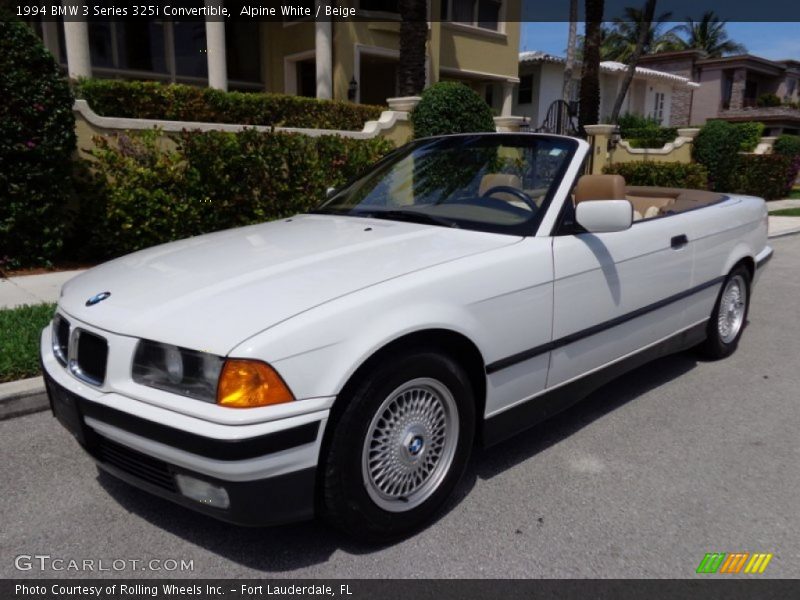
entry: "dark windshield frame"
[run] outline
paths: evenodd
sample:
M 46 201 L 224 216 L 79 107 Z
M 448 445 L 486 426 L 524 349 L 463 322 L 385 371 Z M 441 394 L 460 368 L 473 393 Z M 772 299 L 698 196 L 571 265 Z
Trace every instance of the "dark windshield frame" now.
M 348 210 L 334 209 L 329 207 L 341 202 L 351 189 L 363 179 L 371 176 L 378 170 L 387 169 L 412 153 L 422 148 L 435 148 L 439 146 L 447 148 L 461 145 L 466 146 L 490 140 L 499 146 L 532 146 L 542 140 L 564 144 L 567 153 L 554 178 L 538 210 L 526 221 L 511 225 L 502 225 L 475 221 L 457 220 L 453 226 L 463 229 L 518 236 L 531 236 L 535 235 L 561 184 L 566 173 L 572 163 L 579 148 L 579 140 L 570 137 L 544 134 L 522 133 L 478 133 L 474 134 L 459 134 L 424 138 L 410 142 L 391 152 L 337 191 L 334 195 L 324 201 L 315 209 L 309 212 L 317 214 L 330 214 L 342 216 L 364 217 L 369 215 L 359 214 L 359 210 L 355 208 Z

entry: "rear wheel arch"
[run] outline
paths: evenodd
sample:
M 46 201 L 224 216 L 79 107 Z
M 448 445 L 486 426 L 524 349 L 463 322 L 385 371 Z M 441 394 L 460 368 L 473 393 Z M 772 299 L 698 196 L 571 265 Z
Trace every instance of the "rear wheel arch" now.
M 746 256 L 738 261 L 730 270 L 729 272 L 733 270 L 740 265 L 743 265 L 747 270 L 749 274 L 750 278 L 750 282 L 752 282 L 754 278 L 756 266 L 755 261 L 752 257 Z

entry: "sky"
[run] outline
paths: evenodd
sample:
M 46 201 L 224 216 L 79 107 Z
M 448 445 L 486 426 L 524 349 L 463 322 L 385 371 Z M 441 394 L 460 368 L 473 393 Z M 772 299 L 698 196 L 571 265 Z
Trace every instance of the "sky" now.
M 800 24 L 795 22 L 768 23 L 754 22 L 730 22 L 727 26 L 728 33 L 732 39 L 745 45 L 749 53 L 774 60 L 790 58 L 800 60 Z M 549 23 L 523 22 L 522 27 L 520 50 L 539 50 L 552 54 L 563 56 L 567 45 L 568 23 L 563 22 Z M 578 28 L 580 34 L 583 24 L 579 23 Z M 676 24 L 666 24 L 668 28 Z

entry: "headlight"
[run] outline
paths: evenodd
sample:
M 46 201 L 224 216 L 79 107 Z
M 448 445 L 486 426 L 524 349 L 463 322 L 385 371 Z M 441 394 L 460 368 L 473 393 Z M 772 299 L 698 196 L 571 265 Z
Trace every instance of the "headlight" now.
M 263 406 L 293 401 L 294 397 L 278 373 L 264 362 L 245 359 L 224 359 L 215 355 L 146 340 L 140 340 L 133 359 L 132 377 L 135 382 L 181 395 L 233 408 L 246 408 Z
M 217 384 L 224 360 L 214 355 L 142 339 L 138 345 L 133 359 L 132 378 L 137 383 L 212 403 L 216 401 Z

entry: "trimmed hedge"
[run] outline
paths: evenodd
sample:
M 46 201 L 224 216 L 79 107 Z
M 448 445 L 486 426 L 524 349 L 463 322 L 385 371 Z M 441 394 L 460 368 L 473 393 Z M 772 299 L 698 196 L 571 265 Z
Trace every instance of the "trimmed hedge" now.
M 1 18 L 0 23 L 0 265 L 14 268 L 47 264 L 56 256 L 61 247 L 64 208 L 71 195 L 70 176 L 71 158 L 76 146 L 72 108 L 73 98 L 67 81 L 62 77 L 57 63 L 28 26 L 12 18 Z
M 485 101 L 473 90 L 464 84 L 456 82 L 438 82 L 425 90 L 422 94 L 420 102 L 414 108 L 411 114 L 411 119 L 414 129 L 414 137 L 418 139 L 430 136 L 460 133 L 485 132 L 492 132 L 496 130 L 491 109 Z
M 677 136 L 677 128 L 660 126 L 655 119 L 640 116 L 628 113 L 619 117 L 618 122 L 621 138 L 629 142 L 633 148 L 661 148 L 666 144 L 675 140 Z
M 743 152 L 752 152 L 757 146 L 763 134 L 764 128 L 763 123 L 757 122 L 741 122 L 733 125 L 734 129 L 739 140 L 739 149 Z
M 157 82 L 84 79 L 76 83 L 76 95 L 87 101 L 94 111 L 103 116 L 189 121 L 344 130 L 361 130 L 366 121 L 378 119 L 384 107 L 277 94 L 230 92 L 179 84 L 164 84 Z
M 715 191 L 726 192 L 732 191 L 736 185 L 736 171 L 739 158 L 739 152 L 751 152 L 757 145 L 763 131 L 763 124 L 752 122 L 733 124 L 725 121 L 713 120 L 702 127 L 693 145 L 693 158 L 708 169 L 710 188 Z
M 794 135 L 783 134 L 774 142 L 773 151 L 776 154 L 795 157 L 796 156 L 800 156 L 800 136 Z
M 93 224 L 83 245 L 98 256 L 115 256 L 160 243 L 217 230 L 289 216 L 312 208 L 324 199 L 328 186 L 341 186 L 394 147 L 384 138 L 357 140 L 335 136 L 312 137 L 284 132 L 260 133 L 251 129 L 238 133 L 214 132 L 185 132 L 175 138 L 177 146 L 174 150 L 164 149 L 160 132 L 156 130 L 117 136 L 115 143 L 101 137 L 95 137 L 96 149 L 91 152 L 96 161 L 92 163 L 100 190 L 84 201 L 80 221 Z
M 708 172 L 702 165 L 694 163 L 688 164 L 677 162 L 648 162 L 633 162 L 611 165 L 604 168 L 604 173 L 622 175 L 628 185 L 700 189 L 707 189 Z
M 793 157 L 776 154 L 766 154 L 762 155 L 751 154 L 740 156 L 737 167 L 736 184 L 735 192 L 758 196 L 768 200 L 788 197 L 800 168 L 800 156 Z

